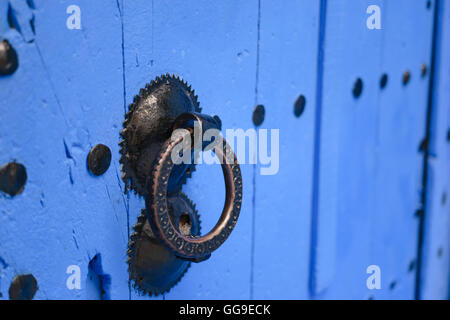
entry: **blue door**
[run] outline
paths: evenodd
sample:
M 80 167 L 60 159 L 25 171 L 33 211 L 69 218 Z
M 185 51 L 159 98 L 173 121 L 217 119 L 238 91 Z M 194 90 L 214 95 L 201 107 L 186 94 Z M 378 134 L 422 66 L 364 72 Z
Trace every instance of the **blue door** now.
M 449 297 L 450 204 L 450 136 L 450 2 L 446 0 L 381 0 L 215 1 L 73 0 L 55 1 L 33 0 L 1 0 L 0 5 L 0 109 L 0 300 L 17 297 L 40 299 L 445 299 Z M 147 196 L 127 190 L 120 144 L 125 119 L 132 103 L 145 85 L 165 74 L 179 76 L 194 90 L 203 113 L 220 118 L 223 132 L 242 129 L 247 139 L 239 159 L 243 185 L 241 214 L 232 235 L 205 261 L 193 264 L 173 287 L 151 296 L 136 288 L 128 269 L 130 241 Z M 199 164 L 181 189 L 195 204 L 201 221 L 202 234 L 206 234 L 217 222 L 224 203 L 225 183 L 219 166 Z M 101 144 L 110 160 L 96 175 L 87 158 Z M 261 137 L 268 133 L 267 157 L 262 157 Z M 256 132 L 258 148 L 251 147 L 251 132 Z M 17 283 L 29 283 L 32 292 L 24 292 Z

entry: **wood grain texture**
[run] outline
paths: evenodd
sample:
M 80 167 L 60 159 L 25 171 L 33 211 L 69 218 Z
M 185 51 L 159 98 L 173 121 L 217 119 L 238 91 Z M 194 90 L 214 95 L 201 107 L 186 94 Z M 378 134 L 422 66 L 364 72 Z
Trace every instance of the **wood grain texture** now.
M 0 5 L 0 39 L 7 38 L 19 55 L 19 69 L 11 76 L 0 77 L 0 167 L 15 160 L 26 167 L 28 179 L 23 192 L 15 197 L 0 193 L 0 299 L 8 299 L 9 285 L 18 274 L 33 274 L 39 286 L 34 299 L 147 299 L 130 286 L 126 260 L 129 235 L 145 202 L 134 194 L 125 195 L 119 160 L 119 135 L 126 111 L 139 89 L 161 74 L 178 74 L 194 88 L 204 113 L 219 116 L 224 130 L 255 128 L 251 117 L 256 104 L 264 105 L 265 118 L 259 129 L 280 129 L 280 168 L 275 176 L 260 175 L 261 164 L 242 164 L 243 200 L 240 218 L 230 238 L 205 262 L 193 264 L 181 282 L 164 295 L 149 299 L 414 299 L 419 223 L 416 213 L 420 206 L 424 155 L 418 149 L 425 135 L 429 90 L 434 90 L 427 197 L 422 266 L 422 298 L 448 299 L 449 237 L 449 211 L 450 195 L 448 171 L 449 85 L 449 1 L 441 0 L 435 86 L 430 88 L 429 74 L 421 76 L 421 64 L 431 67 L 435 0 L 427 10 L 427 0 L 362 0 L 234 1 L 64 0 L 1 0 Z M 183 190 L 197 204 L 204 233 L 216 223 L 224 202 L 225 190 L 220 166 L 200 165 Z M 99 143 L 109 146 L 112 156 L 110 168 L 98 178 L 88 173 L 86 159 L 91 149 Z M 380 265 L 383 289 L 370 291 L 366 286 L 368 265 Z M 382 30 L 368 30 L 366 7 L 375 4 L 381 6 Z M 68 30 L 66 8 L 74 3 L 81 8 L 82 30 Z M 68 290 L 66 268 L 76 264 L 81 270 L 81 290 Z M 293 106 L 301 94 L 306 100 L 304 112 L 297 118 Z M 362 83 L 361 95 L 356 99 L 351 91 L 359 77 Z M 389 76 L 386 88 L 380 89 L 379 80 L 384 72 Z M 401 82 L 406 70 L 412 75 L 407 86 Z

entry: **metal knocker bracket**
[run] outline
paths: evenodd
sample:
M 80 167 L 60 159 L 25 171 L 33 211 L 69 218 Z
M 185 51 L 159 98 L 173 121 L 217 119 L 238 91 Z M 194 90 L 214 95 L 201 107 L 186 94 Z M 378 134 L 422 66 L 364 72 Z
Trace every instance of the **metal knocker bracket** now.
M 202 109 L 194 92 L 188 84 L 177 76 L 166 74 L 154 79 L 136 95 L 126 115 L 121 135 L 123 139 L 120 143 L 122 178 L 125 184 L 125 192 L 133 191 L 139 196 L 145 197 L 146 209 L 142 211 L 134 227 L 134 233 L 130 236 L 127 253 L 130 279 L 134 282 L 134 287 L 144 294 L 157 295 L 168 291 L 183 277 L 192 262 L 199 262 L 208 259 L 213 251 L 220 247 L 230 235 L 236 224 L 240 212 L 242 200 L 242 180 L 240 168 L 235 155 L 223 137 L 214 141 L 214 151 L 221 164 L 226 186 L 225 205 L 215 227 L 205 235 L 200 235 L 201 221 L 194 202 L 181 192 L 182 187 L 195 171 L 195 163 L 189 164 L 173 163 L 172 153 L 188 134 L 194 143 L 190 145 L 191 160 L 195 160 L 199 152 L 208 150 L 212 145 L 203 145 L 201 137 L 194 136 L 199 132 L 204 133 L 209 129 L 221 129 L 215 119 L 201 113 Z
M 241 208 L 242 198 L 242 178 L 240 168 L 235 155 L 226 141 L 222 139 L 214 148 L 215 154 L 220 160 L 225 181 L 226 192 L 224 208 L 216 225 L 209 233 L 203 236 L 184 235 L 174 225 L 169 215 L 169 210 L 167 200 L 167 189 L 169 178 L 175 165 L 171 158 L 174 149 L 184 138 L 180 134 L 176 139 L 168 139 L 162 146 L 152 173 L 149 177 L 147 186 L 148 193 L 146 199 L 147 212 L 152 230 L 162 243 L 179 257 L 198 262 L 209 258 L 212 252 L 222 245 L 229 236 L 237 222 Z M 203 132 L 210 128 L 219 128 L 212 117 L 194 113 L 185 113 L 176 119 L 174 129 L 182 127 L 191 129 L 191 133 L 194 128 L 192 124 L 195 120 L 199 124 L 200 130 Z M 203 143 L 193 143 L 199 145 L 204 147 Z

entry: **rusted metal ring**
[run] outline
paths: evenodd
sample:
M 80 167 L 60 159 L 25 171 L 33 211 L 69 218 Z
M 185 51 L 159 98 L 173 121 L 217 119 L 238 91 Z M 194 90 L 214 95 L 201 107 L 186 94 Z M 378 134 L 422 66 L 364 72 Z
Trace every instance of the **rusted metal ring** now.
M 152 230 L 158 239 L 179 257 L 195 261 L 201 261 L 207 259 L 211 254 L 215 250 L 222 245 L 229 236 L 234 228 L 238 219 L 242 202 L 242 180 L 241 171 L 236 156 L 224 139 L 215 148 L 215 153 L 221 162 L 222 169 L 225 181 L 226 193 L 225 204 L 221 215 L 215 227 L 207 234 L 203 236 L 197 236 L 183 235 L 174 225 L 170 218 L 168 210 L 167 193 L 168 181 L 174 166 L 171 156 L 172 151 L 178 143 L 182 142 L 183 136 L 179 135 L 175 140 L 169 139 L 162 146 L 158 157 L 154 166 L 152 174 L 149 178 L 147 184 L 147 193 L 146 201 L 147 213 Z

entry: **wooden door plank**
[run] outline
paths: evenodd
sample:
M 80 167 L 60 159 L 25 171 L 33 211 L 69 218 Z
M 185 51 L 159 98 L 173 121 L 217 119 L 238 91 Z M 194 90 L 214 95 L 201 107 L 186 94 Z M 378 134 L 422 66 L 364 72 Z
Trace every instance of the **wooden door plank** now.
M 308 297 L 309 256 L 311 212 L 312 176 L 314 142 L 316 95 L 316 80 L 317 74 L 320 1 L 301 1 L 283 2 L 261 1 L 260 12 L 260 46 L 259 75 L 256 102 L 265 106 L 266 114 L 264 122 L 260 128 L 268 130 L 268 141 L 271 141 L 271 129 L 279 130 L 279 141 L 274 140 L 268 147 L 273 147 L 273 142 L 279 143 L 279 155 L 275 154 L 277 150 L 269 148 L 268 153 L 272 158 L 273 175 L 265 175 L 262 170 L 267 170 L 269 166 L 259 162 L 255 169 L 255 186 L 254 237 L 252 299 L 304 299 Z M 302 114 L 297 118 L 294 113 L 294 105 L 301 95 L 305 98 L 306 103 Z M 279 170 L 275 172 L 277 156 Z
M 1 162 L 16 161 L 26 164 L 28 181 L 22 194 L 13 198 L 1 196 L 1 225 L 9 227 L 0 229 L 0 255 L 8 266 L 1 284 L 2 293 L 6 296 L 11 278 L 20 273 L 31 273 L 36 277 L 39 288 L 36 299 L 73 299 L 100 298 L 102 294 L 97 279 L 90 280 L 90 276 L 102 275 L 104 298 L 129 299 L 128 276 L 124 259 L 127 241 L 127 216 L 117 176 L 120 172 L 118 152 L 118 131 L 123 117 L 121 36 L 116 4 L 87 1 L 78 1 L 82 14 L 82 30 L 70 30 L 66 27 L 67 7 L 73 3 L 69 1 L 54 2 L 42 1 L 11 1 L 17 10 L 17 26 L 1 35 L 11 40 L 19 55 L 19 68 L 13 76 L 1 78 L 2 123 L 1 132 Z M 91 148 L 98 143 L 106 144 L 113 152 L 110 169 L 101 177 L 93 177 L 87 172 L 86 159 Z M 72 264 L 81 268 L 81 289 L 68 290 L 66 270 Z M 98 261 L 90 263 L 97 271 L 89 273 L 89 263 L 98 254 Z M 30 22 L 22 17 L 33 17 L 34 35 Z
M 123 1 L 126 84 L 127 103 L 131 102 L 133 97 L 147 83 L 163 73 L 177 74 L 193 86 L 205 114 L 218 115 L 222 121 L 223 129 L 250 128 L 253 108 L 256 67 L 257 21 L 257 1 L 246 2 L 238 1 L 221 2 L 199 1 L 192 3 L 181 1 L 162 2 L 136 1 Z M 226 298 L 249 299 L 251 214 L 252 208 L 252 166 L 241 164 L 244 190 L 241 214 L 237 226 L 228 240 L 212 256 L 208 261 L 193 265 L 178 285 L 164 296 L 168 299 L 219 299 Z M 224 198 L 224 183 L 220 167 L 216 165 L 198 165 L 196 171 L 183 190 L 197 205 L 202 223 L 202 229 L 205 234 L 216 222 L 222 209 Z M 134 213 L 130 212 L 130 226 L 135 223 Z

